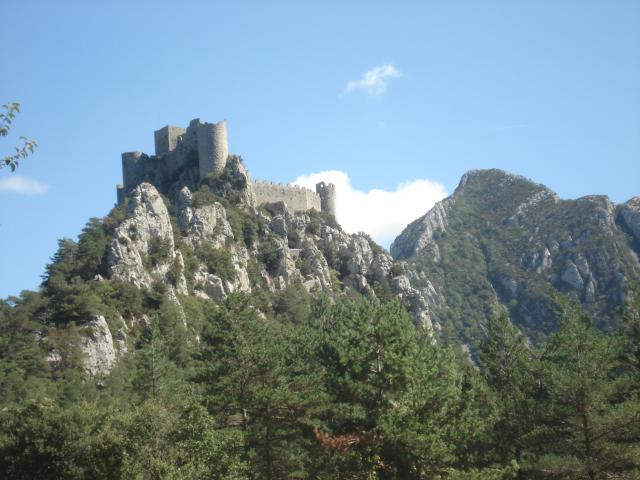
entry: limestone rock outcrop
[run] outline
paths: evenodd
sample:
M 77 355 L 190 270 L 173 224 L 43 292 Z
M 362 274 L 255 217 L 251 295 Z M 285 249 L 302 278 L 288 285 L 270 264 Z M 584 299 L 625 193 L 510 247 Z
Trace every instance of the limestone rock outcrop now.
M 636 241 L 640 242 L 640 195 L 631 199 L 624 204 L 620 206 L 620 215 L 626 225 L 633 235 Z
M 142 183 L 130 191 L 126 218 L 116 230 L 107 255 L 108 270 L 111 277 L 131 283 L 139 288 L 150 288 L 154 276 L 165 277 L 175 262 L 180 263 L 181 257 L 176 253 L 170 216 L 161 196 L 153 185 L 146 183 Z M 176 283 L 177 290 L 186 293 L 186 282 L 182 276 Z
M 416 305 L 426 305 L 435 329 L 445 324 L 459 335 L 461 342 L 472 345 L 482 337 L 485 319 L 506 307 L 512 320 L 530 334 L 533 341 L 540 341 L 558 324 L 550 290 L 557 290 L 577 301 L 603 325 L 615 327 L 627 286 L 640 280 L 638 241 L 640 233 L 640 196 L 618 207 L 605 196 L 593 195 L 573 200 L 562 200 L 548 188 L 523 177 L 496 170 L 475 170 L 465 174 L 452 195 L 438 203 L 422 217 L 410 224 L 392 243 L 391 252 L 396 260 L 402 260 L 408 283 L 402 278 L 398 281 Z M 410 287 L 422 294 L 413 296 Z
M 176 294 L 191 294 L 218 301 L 234 292 L 250 292 L 256 289 L 281 290 L 298 281 L 309 291 L 351 288 L 363 294 L 372 295 L 380 288 L 387 288 L 406 300 L 418 324 L 430 327 L 429 307 L 436 303 L 434 288 L 428 283 L 418 288 L 411 285 L 408 279 L 393 273 L 394 259 L 364 234 L 348 234 L 338 227 L 321 222 L 317 213 L 291 211 L 283 201 L 268 205 L 266 210 L 256 210 L 244 197 L 233 208 L 216 201 L 195 204 L 193 192 L 185 185 L 177 191 L 171 212 L 153 185 L 144 183 L 129 191 L 127 217 L 116 230 L 108 255 L 110 277 L 130 282 L 142 289 L 148 289 L 156 279 L 166 284 L 177 304 L 181 301 Z M 241 216 L 261 225 L 256 237 L 246 238 L 242 229 L 236 224 Z M 214 260 L 230 263 L 223 269 L 218 269 L 207 260 L 206 255 L 217 256 Z M 247 185 L 242 164 L 237 162 L 238 184 Z M 185 272 L 187 267 L 192 279 L 188 287 Z M 235 231 L 230 218 L 232 213 L 236 222 Z M 185 268 L 185 255 L 189 256 L 189 265 Z M 251 195 L 250 189 L 245 189 L 246 195 Z M 180 246 L 176 245 L 176 238 L 180 238 Z
M 98 315 L 94 315 L 90 321 L 85 326 L 83 330 L 80 342 L 80 346 L 84 356 L 84 367 L 86 372 L 91 376 L 96 376 L 105 374 L 109 372 L 113 366 L 116 360 L 116 353 L 111 332 L 104 316 Z
M 433 245 L 433 241 L 434 235 L 438 232 L 444 232 L 447 226 L 447 212 L 450 207 L 455 201 L 455 196 L 450 197 L 450 198 L 437 202 L 432 209 L 427 212 L 424 216 L 408 225 L 399 236 L 395 239 L 390 248 L 390 251 L 394 258 L 399 259 L 407 258 L 413 256 L 426 249 L 429 245 Z M 438 250 L 435 250 L 435 258 L 439 255 Z

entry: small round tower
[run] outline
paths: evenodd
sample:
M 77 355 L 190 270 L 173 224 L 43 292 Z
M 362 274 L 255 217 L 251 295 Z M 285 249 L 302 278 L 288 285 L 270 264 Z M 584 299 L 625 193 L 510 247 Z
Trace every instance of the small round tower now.
M 122 161 L 123 183 L 124 189 L 135 185 L 143 180 L 143 161 L 144 153 L 136 151 L 134 152 L 125 152 L 121 154 Z
M 200 180 L 208 174 L 212 172 L 219 173 L 225 168 L 228 156 L 227 129 L 226 120 L 216 123 L 205 123 L 197 126 L 197 147 L 199 159 L 199 166 Z
M 323 182 L 319 182 L 321 183 L 316 184 L 316 193 L 320 196 L 321 204 L 321 210 L 330 214 L 336 217 L 337 215 L 336 196 L 336 192 L 335 185 L 331 183 L 326 184 Z

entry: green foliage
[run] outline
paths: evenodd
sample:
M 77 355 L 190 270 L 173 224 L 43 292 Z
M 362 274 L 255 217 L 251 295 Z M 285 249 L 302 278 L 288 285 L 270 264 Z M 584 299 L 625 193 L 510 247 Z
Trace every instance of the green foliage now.
M 618 336 L 608 336 L 595 329 L 591 324 L 591 319 L 576 306 L 564 304 L 563 307 L 561 329 L 550 337 L 540 362 L 541 376 L 546 392 L 543 402 L 544 408 L 540 410 L 536 428 L 528 435 L 532 456 L 527 467 L 535 471 L 550 473 L 556 478 L 580 478 L 595 479 L 640 472 L 640 446 L 637 442 L 640 434 L 640 402 L 637 397 L 621 398 L 620 394 L 628 381 L 628 377 L 618 375 L 623 344 Z
M 145 260 L 145 266 L 148 268 L 154 268 L 169 261 L 171 253 L 171 240 L 168 238 L 163 238 L 159 236 L 154 236 L 150 238 L 148 245 L 148 252 Z
M 617 313 L 625 287 L 613 275 L 612 262 L 621 266 L 624 275 L 632 282 L 640 281 L 639 271 L 630 265 L 635 263 L 628 237 L 619 229 L 601 220 L 601 212 L 607 207 L 604 200 L 593 197 L 588 200 L 559 200 L 543 187 L 525 179 L 494 170 L 473 173 L 448 205 L 445 232 L 436 231 L 430 244 L 415 257 L 406 259 L 408 268 L 422 273 L 447 300 L 433 310 L 432 317 L 441 325 L 447 324 L 460 342 L 469 345 L 474 356 L 480 344 L 487 319 L 495 317 L 503 306 L 507 308 L 510 317 L 535 344 L 540 344 L 559 326 L 553 299 L 549 294 L 551 287 L 583 303 L 583 307 L 598 320 L 598 327 L 613 332 L 620 322 Z M 561 279 L 568 260 L 576 261 L 580 258 L 588 264 L 590 273 L 586 274 L 597 286 L 593 298 L 569 287 Z
M 311 312 L 311 304 L 310 297 L 305 288 L 300 282 L 296 282 L 285 289 L 275 294 L 273 302 L 273 309 L 276 314 L 290 322 L 295 323 L 301 323 L 307 321 Z
M 183 273 L 190 293 L 193 289 L 194 275 L 198 267 L 198 259 L 193 249 L 189 246 L 177 235 L 174 241 L 175 248 L 181 252 L 183 258 L 184 266 Z M 178 277 L 178 272 L 176 271 L 171 275 L 174 279 Z M 177 227 L 174 231 L 177 231 Z
M 495 451 L 499 453 L 499 460 L 505 462 L 511 459 L 520 460 L 526 445 L 525 437 L 535 426 L 537 401 L 542 395 L 539 376 L 535 364 L 535 355 L 523 334 L 511 324 L 506 311 L 503 310 L 500 314 L 490 319 L 487 325 L 486 337 L 480 351 L 480 361 L 489 386 L 493 388 L 496 393 L 498 404 L 498 418 L 495 424 L 496 440 Z
M 90 221 L 78 242 L 61 241 L 40 292 L 27 292 L 0 302 L 0 478 L 209 479 L 307 478 L 328 479 L 574 479 L 637 478 L 640 471 L 640 421 L 637 300 L 631 295 L 622 316 L 624 328 L 617 334 L 603 334 L 591 326 L 594 322 L 561 298 L 552 298 L 561 326 L 544 344 L 530 344 L 505 312 L 482 320 L 484 340 L 473 369 L 444 327 L 441 334 L 448 344 L 437 344 L 429 333 L 415 327 L 403 303 L 387 293 L 386 284 L 372 283 L 378 299 L 332 294 L 332 298 L 310 294 L 299 281 L 276 293 L 255 288 L 251 295 L 233 295 L 218 304 L 193 296 L 180 296 L 179 308 L 165 283 L 158 280 L 145 292 L 129 283 L 111 280 L 92 281 L 92 272 L 102 264 L 101 250 L 107 222 Z M 121 356 L 110 374 L 100 379 L 86 378 L 80 346 L 86 320 L 94 313 L 105 315 L 114 335 L 127 322 L 128 353 Z M 183 252 L 187 269 L 201 261 L 218 274 L 231 266 L 228 252 L 204 244 L 195 253 L 177 238 L 176 245 Z M 280 244 L 274 239 L 262 243 L 260 259 L 278 268 Z M 254 257 L 248 264 L 253 285 L 261 285 L 260 265 Z
M 197 247 L 195 251 L 196 257 L 206 265 L 209 273 L 217 275 L 223 280 L 227 280 L 231 281 L 235 278 L 236 274 L 231 253 L 227 250 L 215 248 L 210 243 L 202 242 Z
M 227 218 L 232 228 L 236 242 L 243 241 L 246 247 L 251 248 L 255 242 L 265 234 L 265 228 L 261 218 L 251 214 L 228 203 L 225 207 Z
M 263 287 L 264 281 L 262 277 L 262 267 L 258 261 L 252 256 L 247 263 L 247 271 L 252 285 L 259 287 Z
M 272 238 L 268 238 L 260 244 L 259 249 L 258 258 L 265 266 L 267 271 L 271 274 L 277 273 L 282 255 L 282 247 Z
M 30 140 L 24 136 L 20 136 L 19 139 L 22 143 L 22 145 L 18 147 L 14 147 L 15 153 L 3 156 L 2 161 L 0 161 L 0 168 L 7 166 L 9 166 L 12 172 L 16 170 L 21 160 L 27 157 L 34 152 L 38 145 L 35 140 Z M 20 104 L 16 102 L 1 105 L 5 112 L 0 114 L 0 137 L 4 137 L 8 135 L 12 127 L 13 121 L 16 115 L 20 110 Z
M 334 216 L 329 214 L 326 212 L 319 212 L 313 209 L 312 209 L 307 212 L 309 216 L 309 222 L 306 227 L 306 232 L 317 236 L 320 232 L 322 225 L 326 225 L 333 228 L 340 228 Z
M 23 406 L 4 410 L 0 413 L 2 426 L 0 437 L 0 476 L 6 478 L 30 480 L 36 478 L 46 479 L 123 478 L 122 469 L 125 452 L 120 448 L 115 433 L 104 425 L 109 422 L 111 412 L 98 410 L 90 405 L 71 406 L 64 409 L 48 403 L 30 402 Z
M 240 439 L 223 431 L 216 430 L 214 421 L 198 403 L 188 402 L 177 411 L 168 408 L 157 402 L 148 401 L 128 412 L 121 413 L 110 407 L 101 407 L 93 403 L 85 403 L 63 409 L 49 403 L 28 402 L 25 406 L 6 409 L 0 413 L 2 432 L 0 436 L 0 474 L 3 478 L 22 479 L 124 479 L 203 479 L 214 478 L 239 479 L 246 478 L 236 448 L 240 443 Z
M 306 361 L 310 354 L 302 333 L 280 324 L 263 320 L 244 296 L 229 298 L 213 316 L 202 337 L 202 347 L 198 356 L 200 366 L 196 379 L 203 385 L 208 409 L 225 423 L 234 425 L 244 436 L 243 456 L 250 478 L 288 478 L 311 462 L 310 452 L 315 444 L 310 432 L 315 410 L 322 402 L 318 367 Z
M 248 248 L 252 247 L 255 242 L 265 233 L 265 228 L 261 218 L 254 215 L 238 207 L 236 202 L 231 201 L 227 198 L 214 194 L 205 182 L 193 195 L 192 200 L 192 208 L 198 208 L 216 203 L 220 203 L 225 209 L 227 219 L 232 229 L 234 235 L 234 239 L 238 242 L 242 241 Z
M 404 274 L 405 272 L 404 267 L 399 263 L 394 263 L 391 268 L 390 272 L 393 277 L 396 277 Z
M 465 406 L 464 396 L 473 394 L 465 390 L 462 373 L 456 369 L 450 353 L 440 349 L 414 328 L 409 317 L 399 302 L 382 305 L 370 301 L 363 303 L 339 304 L 326 310 L 321 318 L 322 337 L 319 347 L 319 358 L 328 373 L 326 387 L 332 398 L 330 420 L 326 425 L 336 443 L 340 438 L 351 437 L 355 439 L 353 448 L 360 456 L 360 469 L 390 478 L 429 478 L 456 464 L 456 445 L 464 452 L 468 440 L 462 432 L 481 432 L 487 424 L 473 411 L 478 408 Z M 331 438 L 326 443 L 332 445 Z
M 197 191 L 193 193 L 192 198 L 192 208 L 200 208 L 205 206 L 212 205 L 218 200 L 216 196 L 212 193 L 208 186 L 202 184 Z
M 296 267 L 300 272 L 303 276 L 311 275 L 314 271 L 309 259 L 303 255 L 299 255 L 295 262 Z

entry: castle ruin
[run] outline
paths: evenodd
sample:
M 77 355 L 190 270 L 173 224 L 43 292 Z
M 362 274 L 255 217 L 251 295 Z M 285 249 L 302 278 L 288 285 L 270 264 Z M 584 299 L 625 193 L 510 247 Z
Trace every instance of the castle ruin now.
M 127 190 L 143 182 L 149 182 L 162 191 L 167 191 L 167 185 L 179 178 L 188 178 L 195 187 L 209 174 L 220 174 L 225 168 L 229 159 L 226 120 L 215 123 L 203 123 L 198 119 L 193 119 L 186 129 L 174 126 L 166 126 L 154 132 L 155 155 L 150 155 L 140 152 L 126 152 L 122 154 L 123 184 L 117 186 L 118 203 L 122 203 Z M 298 186 L 270 182 L 249 180 L 254 206 L 282 201 L 293 211 L 306 211 L 312 209 L 336 215 L 336 196 L 334 184 L 321 182 L 316 185 L 316 191 Z

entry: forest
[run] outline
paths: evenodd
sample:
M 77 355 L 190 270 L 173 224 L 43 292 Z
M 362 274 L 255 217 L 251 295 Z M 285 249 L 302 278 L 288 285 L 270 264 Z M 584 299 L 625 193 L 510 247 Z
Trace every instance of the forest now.
M 277 293 L 235 294 L 218 303 L 194 297 L 181 298 L 187 321 L 182 319 L 162 283 L 145 292 L 121 281 L 73 282 L 91 265 L 94 247 L 99 249 L 102 241 L 87 228 L 79 245 L 62 242 L 38 292 L 25 292 L 0 303 L 0 477 L 15 479 L 480 479 L 640 479 L 640 307 L 632 294 L 620 314 L 621 330 L 604 334 L 579 307 L 556 295 L 560 327 L 541 345 L 531 345 L 504 313 L 488 319 L 478 360 L 472 363 L 452 342 L 434 340 L 430 333 L 415 327 L 402 302 L 394 298 L 385 301 L 358 295 L 309 295 L 299 283 Z M 77 339 L 84 335 L 81 318 L 97 308 L 137 316 L 144 312 L 149 322 L 137 325 L 135 351 L 121 357 L 108 375 L 87 377 Z M 47 345 L 55 345 L 60 358 L 47 357 L 41 338 L 49 335 Z

